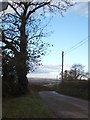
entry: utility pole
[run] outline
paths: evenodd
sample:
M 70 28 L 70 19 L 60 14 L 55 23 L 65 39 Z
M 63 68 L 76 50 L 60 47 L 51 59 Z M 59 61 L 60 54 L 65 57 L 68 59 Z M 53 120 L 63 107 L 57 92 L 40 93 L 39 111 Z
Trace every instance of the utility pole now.
M 62 76 L 61 83 L 65 82 L 64 81 L 63 77 L 63 73 L 64 61 L 64 51 L 62 51 Z

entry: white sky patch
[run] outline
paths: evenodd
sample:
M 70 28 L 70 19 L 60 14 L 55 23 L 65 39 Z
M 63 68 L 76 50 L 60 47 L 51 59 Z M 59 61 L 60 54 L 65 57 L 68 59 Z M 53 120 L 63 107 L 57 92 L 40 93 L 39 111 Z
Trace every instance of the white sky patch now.
M 11 1 L 15 1 L 18 2 L 16 1 L 27 2 L 25 1 L 29 2 L 32 0 L 0 0 L 0 2 L 5 2 L 9 1 L 7 2 Z M 89 2 L 90 0 L 66 0 L 69 2 Z M 44 2 L 46 0 L 33 0 L 33 2 L 38 2 L 36 1 L 40 2 Z M 52 3 L 59 3 L 57 2 L 61 0 L 52 0 Z M 49 0 L 46 2 L 51 1 Z
M 90 0 L 75 0 L 78 2 L 89 2 Z
M 54 79 L 58 77 L 56 76 L 59 76 L 60 71 L 61 73 L 62 66 L 60 65 L 44 65 L 39 67 L 36 69 L 37 70 L 33 72 L 28 74 L 27 77 L 36 78 L 50 78 Z M 67 65 L 69 66 L 65 65 L 64 68 L 65 71 L 66 69 L 69 70 L 71 66 L 72 65 Z
M 87 15 L 88 13 L 88 3 L 84 2 L 86 3 L 80 3 L 80 4 L 76 6 L 75 10 L 78 12 L 83 13 Z
M 60 73 L 61 65 L 44 65 L 39 67 L 36 69 L 37 70 L 32 73 L 30 73 L 26 76 L 30 77 L 43 78 L 56 78 L 59 73 Z
M 68 12 L 72 12 L 75 13 L 75 12 L 83 15 L 88 16 L 88 2 L 78 2 L 75 6 L 71 7 Z

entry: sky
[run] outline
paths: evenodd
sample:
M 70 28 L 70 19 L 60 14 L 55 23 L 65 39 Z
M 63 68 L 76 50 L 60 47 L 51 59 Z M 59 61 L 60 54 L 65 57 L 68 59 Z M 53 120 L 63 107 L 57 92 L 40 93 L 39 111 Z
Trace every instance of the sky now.
M 30 73 L 26 76 L 31 77 L 36 77 L 53 78 L 57 78 L 58 75 L 61 71 L 62 56 L 61 58 L 62 51 L 64 51 L 64 71 L 65 69 L 69 70 L 72 65 L 76 63 L 76 64 L 80 64 L 79 63 L 85 66 L 85 71 L 88 71 L 88 4 L 85 2 L 80 2 L 75 6 L 68 10 L 64 15 L 64 17 L 63 17 L 59 15 L 54 16 L 47 29 L 53 31 L 53 32 L 50 36 L 43 39 L 44 41 L 54 45 L 53 47 L 49 48 L 48 53 L 45 57 L 42 58 L 42 66 L 38 67 L 33 73 Z M 70 49 L 71 48 L 76 45 L 77 48 L 75 49 Z M 69 49 L 71 50 L 69 51 L 68 51 Z M 80 42 L 81 40 L 81 44 Z

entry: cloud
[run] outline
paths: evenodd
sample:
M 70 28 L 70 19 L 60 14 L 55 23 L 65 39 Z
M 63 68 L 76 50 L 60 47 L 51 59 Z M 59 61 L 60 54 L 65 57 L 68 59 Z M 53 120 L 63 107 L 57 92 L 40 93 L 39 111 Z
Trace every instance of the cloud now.
M 37 70 L 32 73 L 30 73 L 26 76 L 30 77 L 34 77 L 47 78 L 56 78 L 59 73 L 60 73 L 61 69 L 61 65 L 44 65 L 39 67 L 36 69 Z
M 28 74 L 27 77 L 30 78 L 30 77 L 33 78 L 57 78 L 57 77 L 61 71 L 62 67 L 61 65 L 50 65 L 46 64 L 48 65 L 39 66 L 36 70 L 36 71 L 33 72 Z M 71 66 L 72 65 L 64 65 L 64 71 L 65 69 L 69 70 Z
M 88 16 L 88 2 L 76 2 L 78 3 L 69 10 L 71 12 L 75 12 L 83 15 Z
M 58 75 L 58 78 L 60 73 L 61 73 L 62 67 L 62 66 L 58 64 L 53 64 L 49 65 L 51 64 L 47 64 L 45 65 L 40 66 L 36 69 L 37 70 L 33 72 L 28 74 L 27 77 L 30 78 L 47 78 L 56 79 Z M 65 63 L 64 68 L 64 70 L 69 70 L 71 67 L 72 66 L 68 64 L 67 66 Z
M 89 2 L 90 0 L 77 0 L 77 2 Z

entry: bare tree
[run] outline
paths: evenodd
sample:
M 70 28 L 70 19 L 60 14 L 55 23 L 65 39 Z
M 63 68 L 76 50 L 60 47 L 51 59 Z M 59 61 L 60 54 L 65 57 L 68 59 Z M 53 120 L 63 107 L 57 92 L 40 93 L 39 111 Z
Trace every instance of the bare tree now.
M 84 71 L 84 67 L 86 67 L 81 64 L 74 64 L 73 66 L 72 64 L 71 71 L 73 75 L 74 79 L 78 79 L 82 77 L 83 76 L 85 72 Z
M 45 50 L 47 45 L 48 47 L 48 44 L 45 44 L 41 39 L 41 38 L 46 36 L 44 29 L 47 26 L 48 22 L 44 22 L 45 19 L 47 15 L 47 13 L 55 13 L 59 12 L 62 16 L 62 13 L 66 11 L 70 6 L 73 6 L 73 1 L 63 0 L 64 1 L 60 0 L 28 0 L 30 1 L 24 0 L 17 0 L 19 1 L 13 0 L 12 2 L 12 0 L 8 2 L 8 7 L 9 7 L 11 11 L 7 12 L 4 12 L 1 17 L 2 17 L 2 24 L 1 28 L 4 34 L 5 38 L 3 41 L 3 51 L 4 49 L 7 53 L 8 52 L 10 58 L 14 58 L 14 62 L 16 71 L 18 78 L 18 82 L 21 88 L 21 91 L 25 92 L 27 91 L 28 81 L 26 77 L 28 69 L 28 67 L 29 61 L 32 66 L 33 66 L 33 63 L 36 64 L 39 62 L 42 55 L 45 55 Z

